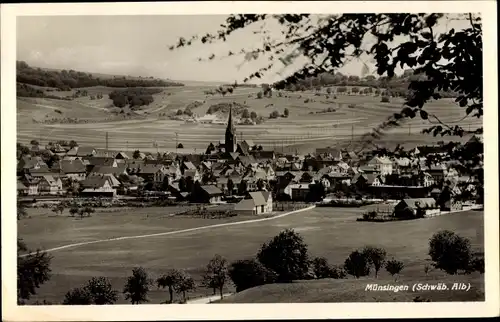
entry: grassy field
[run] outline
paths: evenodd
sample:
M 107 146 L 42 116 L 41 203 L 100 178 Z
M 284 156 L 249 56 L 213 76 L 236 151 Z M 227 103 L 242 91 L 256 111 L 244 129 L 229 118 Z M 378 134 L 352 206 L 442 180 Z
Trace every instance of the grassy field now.
M 396 281 L 391 277 L 382 276 L 376 279 L 372 276 L 356 279 L 352 278 L 343 280 L 327 279 L 307 281 L 299 281 L 288 284 L 271 284 L 249 289 L 226 298 L 218 303 L 335 303 L 340 302 L 344 303 L 355 302 L 412 302 L 416 296 L 436 302 L 484 301 L 484 277 L 477 272 L 470 275 L 447 275 L 441 272 L 434 272 L 418 278 L 411 276 L 404 276 Z M 366 290 L 367 284 L 376 284 L 383 285 L 408 286 L 408 290 L 395 292 L 387 291 L 374 291 Z M 415 283 L 434 285 L 444 282 L 450 289 L 441 291 L 427 290 L 411 291 Z M 471 288 L 467 291 L 451 289 L 454 283 L 471 283 Z
M 426 262 L 429 238 L 439 230 L 448 229 L 470 239 L 475 251 L 482 252 L 484 245 L 483 212 L 473 211 L 450 214 L 422 220 L 382 223 L 355 222 L 356 218 L 367 209 L 343 208 L 318 208 L 270 221 L 215 228 L 167 236 L 162 236 L 133 240 L 122 240 L 99 244 L 92 244 L 53 252 L 53 278 L 39 289 L 39 294 L 34 299 L 46 300 L 55 303 L 62 301 L 65 292 L 84 283 L 93 276 L 108 276 L 115 288 L 121 291 L 125 282 L 133 267 L 142 266 L 155 278 L 170 268 L 186 269 L 199 282 L 204 267 L 215 254 L 219 254 L 231 261 L 255 256 L 261 245 L 286 228 L 293 228 L 303 236 L 313 256 L 324 256 L 333 264 L 342 264 L 350 252 L 368 244 L 385 247 L 389 258 L 394 257 L 406 263 L 401 278 L 410 281 L 419 281 L 425 277 L 423 269 Z M 80 222 L 67 218 L 41 218 L 37 221 L 35 217 L 19 222 L 19 235 L 29 243 L 39 240 L 39 246 L 63 244 L 69 240 L 74 243 L 74 235 L 80 234 L 77 225 L 83 225 L 91 232 L 93 227 L 86 222 L 87 218 Z M 114 235 L 142 234 L 159 230 L 178 229 L 191 225 L 178 218 L 179 222 L 149 218 L 132 212 L 127 215 L 113 215 L 101 221 L 96 219 L 97 228 L 104 221 L 103 227 L 96 229 L 104 235 L 109 231 Z M 154 289 L 150 294 L 151 303 L 159 303 L 167 297 L 166 292 Z M 49 222 L 75 221 L 74 224 L 62 224 L 63 229 L 49 231 L 40 224 L 45 220 L 44 227 L 58 227 Z M 190 297 L 211 295 L 211 290 L 199 288 Z M 348 280 L 346 286 L 357 290 L 362 283 Z M 437 278 L 445 277 L 441 272 L 431 272 L 430 276 Z M 387 279 L 386 273 L 381 273 L 380 280 Z M 213 219 L 199 225 L 216 223 Z M 462 281 L 463 276 L 457 276 L 457 282 Z M 286 299 L 285 295 L 274 300 Z M 126 303 L 122 297 L 118 303 Z M 233 291 L 230 286 L 226 291 Z
M 237 88 L 234 93 L 224 96 L 205 96 L 204 91 L 211 87 L 198 85 L 173 88 L 167 88 L 161 93 L 154 95 L 155 101 L 149 106 L 141 109 L 136 118 L 124 120 L 122 116 L 117 116 L 110 112 L 111 101 L 106 95 L 112 89 L 100 87 L 88 88 L 90 94 L 100 92 L 104 94 L 104 100 L 91 100 L 87 97 L 82 97 L 72 101 L 65 101 L 46 99 L 17 99 L 17 135 L 20 142 L 28 142 L 33 138 L 41 140 L 44 145 L 49 141 L 74 139 L 81 143 L 101 148 L 105 147 L 105 133 L 109 132 L 109 148 L 116 150 L 134 150 L 157 152 L 152 143 L 156 141 L 159 151 L 172 151 L 175 147 L 175 133 L 178 133 L 178 140 L 188 149 L 204 150 L 209 142 L 216 142 L 223 139 L 225 125 L 199 124 L 189 124 L 160 117 L 161 114 L 183 109 L 193 101 L 205 102 L 192 111 L 199 116 L 203 116 L 211 105 L 223 102 L 235 102 L 248 105 L 250 110 L 267 118 L 274 109 L 282 114 L 285 108 L 289 109 L 290 114 L 289 118 L 268 119 L 263 124 L 252 126 L 237 126 L 238 138 L 249 139 L 266 147 L 278 150 L 308 152 L 318 146 L 333 145 L 355 139 L 400 110 L 403 102 L 401 99 L 392 98 L 390 103 L 380 103 L 380 97 L 338 95 L 336 99 L 317 96 L 312 92 L 296 93 L 286 93 L 287 97 L 256 98 L 257 88 Z M 418 133 L 424 128 L 431 126 L 430 122 L 415 118 L 402 127 L 392 129 L 389 136 L 382 138 L 379 143 L 433 143 L 441 139 Z M 465 115 L 464 109 L 460 108 L 451 100 L 441 100 L 427 103 L 426 109 L 448 123 L 454 124 Z M 40 120 L 65 117 L 84 119 L 101 123 L 59 124 L 32 123 L 32 119 Z M 481 120 L 467 118 L 460 123 L 473 129 L 481 125 Z M 333 107 L 336 112 L 322 113 L 315 113 Z M 314 102 L 304 103 L 305 99 L 313 99 Z M 355 104 L 356 108 L 349 108 L 349 104 Z M 70 93 L 58 92 L 65 95 Z M 56 109 L 62 112 L 57 114 Z

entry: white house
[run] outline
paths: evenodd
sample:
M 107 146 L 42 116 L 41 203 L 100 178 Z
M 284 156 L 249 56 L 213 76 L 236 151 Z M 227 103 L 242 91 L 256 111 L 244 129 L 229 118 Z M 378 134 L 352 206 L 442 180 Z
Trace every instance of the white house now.
M 40 194 L 48 194 L 53 195 L 62 194 L 63 190 L 62 187 L 62 183 L 61 178 L 48 175 L 45 175 L 40 178 L 39 185 L 39 190 Z
M 392 161 L 387 158 L 383 157 L 378 157 L 378 156 L 371 159 L 368 163 L 368 165 L 374 167 L 376 171 L 380 173 L 381 175 L 385 175 L 392 174 L 393 170 L 393 165 Z
M 248 198 L 242 200 L 236 204 L 234 210 L 241 214 L 249 214 L 256 215 L 270 213 L 273 211 L 273 202 L 271 193 L 267 191 L 257 191 L 253 192 L 250 192 Z

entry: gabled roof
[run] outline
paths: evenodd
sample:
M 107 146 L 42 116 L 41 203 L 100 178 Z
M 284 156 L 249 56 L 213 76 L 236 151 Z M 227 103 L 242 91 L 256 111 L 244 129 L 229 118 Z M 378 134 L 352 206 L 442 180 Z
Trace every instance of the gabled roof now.
M 269 196 L 267 193 L 265 197 L 262 191 L 256 191 L 254 192 L 249 192 L 250 197 L 253 199 L 255 206 L 267 205 L 267 199 Z
M 115 163 L 115 159 L 111 157 L 91 157 L 84 159 L 89 162 L 88 163 L 89 165 L 98 166 L 111 166 Z
M 89 177 L 79 183 L 84 188 L 100 188 L 104 186 L 106 182 L 109 182 L 109 180 L 106 176 L 102 175 L 103 176 L 93 176 Z
M 414 199 L 403 199 L 401 202 L 406 204 L 408 207 L 413 209 L 420 208 L 431 208 L 436 207 L 436 202 L 434 198 L 416 198 Z
M 49 175 L 46 175 L 42 176 L 43 179 L 47 181 L 50 185 L 56 185 L 57 183 L 57 181 L 53 176 Z
M 86 168 L 82 161 L 77 159 L 78 160 L 61 160 L 59 163 L 59 169 L 64 173 L 84 173 L 86 172 Z
M 137 173 L 140 174 L 154 174 L 165 169 L 166 168 L 162 165 L 150 164 L 144 164 L 139 167 Z
M 190 177 L 194 179 L 194 178 L 198 172 L 196 169 L 188 169 L 190 170 L 185 170 L 184 173 L 184 177 Z
M 110 174 L 118 176 L 126 171 L 126 166 L 121 164 L 116 167 L 108 166 L 95 166 L 92 170 L 91 172 L 93 173 L 102 174 Z
M 74 147 L 78 149 L 76 149 L 76 156 L 90 156 L 97 152 L 96 151 L 94 148 L 90 147 Z
M 188 161 L 184 162 L 183 161 L 183 165 L 186 169 L 191 170 L 195 170 L 196 168 L 192 162 Z
M 124 152 L 119 152 L 115 155 L 115 159 L 130 159 L 130 157 Z
M 205 186 L 201 186 L 201 189 L 205 191 L 207 194 L 212 195 L 219 195 L 223 194 L 221 190 L 214 185 L 203 185 Z
M 254 210 L 255 208 L 255 204 L 253 199 L 242 199 L 241 201 L 236 204 L 235 203 L 234 210 L 237 211 Z
M 18 180 L 17 183 L 17 190 L 26 190 L 27 188 L 22 182 Z
M 86 178 L 88 179 L 97 178 L 102 179 L 103 177 L 107 179 L 111 186 L 115 187 L 120 185 L 120 181 L 112 174 L 104 174 L 104 176 L 100 174 L 91 174 Z

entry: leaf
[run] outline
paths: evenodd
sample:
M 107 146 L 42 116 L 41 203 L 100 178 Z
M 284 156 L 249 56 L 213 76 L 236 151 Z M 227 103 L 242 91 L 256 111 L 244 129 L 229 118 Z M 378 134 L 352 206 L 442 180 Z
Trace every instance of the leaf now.
M 420 115 L 422 119 L 427 120 L 428 118 L 428 113 L 426 111 L 422 110 L 420 110 Z

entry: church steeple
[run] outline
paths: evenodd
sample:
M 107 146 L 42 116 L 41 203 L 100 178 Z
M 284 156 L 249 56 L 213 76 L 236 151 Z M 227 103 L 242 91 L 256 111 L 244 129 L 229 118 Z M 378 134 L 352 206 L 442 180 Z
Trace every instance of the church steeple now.
M 230 107 L 229 115 L 225 136 L 225 151 L 228 152 L 235 152 L 236 150 L 236 135 L 234 126 L 232 120 L 232 107 Z

